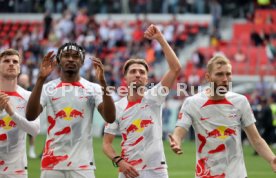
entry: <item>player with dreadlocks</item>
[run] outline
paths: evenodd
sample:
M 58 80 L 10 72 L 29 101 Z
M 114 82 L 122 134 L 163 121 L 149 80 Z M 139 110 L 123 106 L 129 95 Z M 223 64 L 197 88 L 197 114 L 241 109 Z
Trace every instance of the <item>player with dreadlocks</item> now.
M 96 71 L 96 76 L 100 85 L 88 81 L 81 77 L 79 73 L 80 68 L 83 64 L 85 56 L 85 50 L 75 43 L 67 43 L 59 48 L 56 59 L 54 61 L 55 55 L 50 51 L 44 58 L 41 65 L 38 79 L 30 97 L 27 107 L 26 116 L 28 120 L 33 120 L 42 112 L 43 108 L 46 108 L 48 124 L 47 137 L 41 163 L 41 178 L 64 178 L 68 177 L 79 178 L 94 178 L 94 171 L 95 167 L 92 144 L 91 145 L 92 135 L 92 127 L 93 111 L 96 106 L 106 122 L 111 123 L 115 120 L 115 109 L 113 100 L 108 93 L 107 86 L 104 75 L 103 65 L 98 57 L 93 59 L 93 64 Z M 47 77 L 54 69 L 57 63 L 60 68 L 60 78 L 43 85 Z

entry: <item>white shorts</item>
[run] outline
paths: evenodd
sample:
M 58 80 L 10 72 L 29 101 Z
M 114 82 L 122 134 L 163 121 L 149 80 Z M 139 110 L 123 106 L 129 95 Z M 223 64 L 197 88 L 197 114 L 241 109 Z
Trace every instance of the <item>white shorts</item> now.
M 139 172 L 139 176 L 136 178 L 168 178 L 168 173 L 167 169 L 159 169 L 157 170 L 149 170 L 137 171 Z M 120 172 L 119 174 L 119 178 L 125 178 L 124 174 Z
M 28 178 L 28 175 L 27 174 L 21 175 L 23 174 L 19 175 L 15 174 L 17 175 L 6 175 L 0 174 L 0 178 Z
M 39 178 L 95 178 L 94 171 L 94 170 L 62 170 L 42 170 L 41 173 L 41 177 Z

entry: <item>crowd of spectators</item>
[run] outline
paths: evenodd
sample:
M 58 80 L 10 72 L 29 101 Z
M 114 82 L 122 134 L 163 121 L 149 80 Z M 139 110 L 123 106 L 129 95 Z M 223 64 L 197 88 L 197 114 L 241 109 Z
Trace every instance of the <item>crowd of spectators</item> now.
M 108 13 L 170 13 L 178 14 L 179 13 L 190 13 L 201 14 L 210 13 L 212 10 L 211 5 L 214 0 L 0 0 L 1 4 L 0 8 L 0 12 L 19 13 L 42 13 L 46 11 L 49 11 L 53 13 L 62 13 L 66 9 L 70 9 L 73 13 L 77 12 L 79 8 L 87 7 L 89 10 L 89 15 L 101 13 L 105 14 Z M 268 0 L 268 3 L 262 4 L 256 0 L 218 0 L 225 15 L 229 15 L 233 17 L 251 17 L 254 7 L 257 6 L 262 8 L 271 7 L 276 7 L 275 0 Z
M 60 13 L 66 9 L 70 9 L 74 13 L 78 12 L 78 8 L 88 7 L 90 15 L 98 13 L 161 13 L 197 13 L 202 14 L 207 12 L 208 8 L 208 4 L 203 0 L 140 0 L 6 0 L 6 3 L 0 8 L 0 12 L 39 12 L 50 11 L 54 13 Z
M 166 39 L 177 53 L 182 49 L 187 41 L 192 41 L 188 38 L 193 38 L 199 30 L 199 28 L 195 29 L 189 24 L 178 21 L 175 17 L 168 21 L 158 22 L 152 22 L 147 19 L 140 20 L 138 17 L 133 21 L 116 21 L 108 19 L 100 22 L 95 20 L 94 16 L 89 15 L 87 8 L 80 8 L 75 14 L 70 10 L 65 10 L 60 18 L 54 18 L 49 11 L 45 13 L 43 22 L 37 22 L 25 21 L 20 22 L 16 21 L 0 22 L 0 28 L 4 30 L 0 40 L 0 50 L 8 48 L 13 48 L 17 49 L 21 52 L 23 57 L 22 72 L 29 75 L 32 80 L 31 85 L 35 83 L 38 70 L 39 64 L 46 52 L 52 50 L 56 52 L 59 46 L 68 41 L 73 41 L 84 47 L 86 52 L 86 58 L 83 66 L 81 70 L 81 75 L 92 81 L 94 80 L 93 72 L 90 57 L 95 56 L 101 59 L 105 65 L 106 77 L 109 84 L 117 87 L 125 84 L 123 83 L 121 71 L 122 63 L 131 57 L 139 57 L 147 60 L 150 66 L 153 67 L 161 62 L 164 56 L 162 53 L 160 45 L 154 41 L 145 40 L 143 36 L 145 29 L 152 23 L 156 23 L 163 33 Z M 159 80 L 152 72 L 150 80 L 154 81 L 155 79 Z M 58 74 L 57 70 L 49 79 L 54 79 Z M 17 29 L 13 29 L 15 26 Z

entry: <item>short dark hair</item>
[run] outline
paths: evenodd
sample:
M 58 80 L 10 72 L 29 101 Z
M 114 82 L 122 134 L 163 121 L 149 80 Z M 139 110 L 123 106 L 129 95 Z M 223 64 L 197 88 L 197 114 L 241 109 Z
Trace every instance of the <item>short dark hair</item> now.
M 20 63 L 21 61 L 21 57 L 18 51 L 14 49 L 10 48 L 8 49 L 7 49 L 0 53 L 0 60 L 4 57 L 6 56 L 17 55 L 19 58 Z
M 147 72 L 149 71 L 149 69 L 148 65 L 144 59 L 130 59 L 126 61 L 123 67 L 123 74 L 126 75 L 126 73 L 127 73 L 130 66 L 134 64 L 140 64 L 144 66 Z
M 66 43 L 59 48 L 57 54 L 57 62 L 60 63 L 61 54 L 66 51 L 68 51 L 72 50 L 76 51 L 80 53 L 82 62 L 84 62 L 85 54 L 85 50 L 79 45 L 77 43 L 69 42 L 70 43 Z

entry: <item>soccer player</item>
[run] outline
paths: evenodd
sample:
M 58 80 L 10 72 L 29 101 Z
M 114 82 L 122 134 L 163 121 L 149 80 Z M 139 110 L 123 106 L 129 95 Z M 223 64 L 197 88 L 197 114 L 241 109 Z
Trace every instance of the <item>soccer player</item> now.
M 39 118 L 35 121 L 29 122 L 25 117 L 25 111 L 27 103 L 30 94 L 31 93 L 17 85 L 17 78 L 20 72 L 20 67 L 21 59 L 19 54 L 17 50 L 11 49 L 7 49 L 0 53 L 0 177 L 17 178 L 27 178 L 27 167 L 26 144 L 26 132 L 35 137 L 39 132 L 40 128 Z
M 150 25 L 143 35 L 147 38 L 157 40 L 161 45 L 169 66 L 169 69 L 160 82 L 152 88 L 146 91 L 145 87 L 148 81 L 148 66 L 144 59 L 130 59 L 125 62 L 123 69 L 124 77 L 128 87 L 128 95 L 115 103 L 116 109 L 116 121 L 112 124 L 107 124 L 103 140 L 103 149 L 105 153 L 119 168 L 119 178 L 130 178 L 134 177 L 147 178 L 166 178 L 168 177 L 166 161 L 163 148 L 162 135 L 162 106 L 168 93 L 179 73 L 181 69 L 181 66 L 177 57 L 158 28 L 154 25 Z M 122 144 L 121 142 L 122 151 L 120 156 L 116 153 L 112 145 L 115 135 L 119 132 L 122 137 Z
M 248 138 L 251 144 L 261 157 L 263 157 L 271 166 L 274 171 L 276 171 L 276 157 L 267 144 L 260 136 L 255 125 L 255 119 L 247 99 L 245 96 L 229 91 L 232 74 L 232 67 L 228 59 L 222 56 L 216 56 L 209 60 L 207 67 L 206 78 L 210 84 L 211 87 L 193 96 L 187 98 L 184 102 L 180 111 L 178 120 L 173 135 L 170 136 L 170 144 L 173 151 L 177 154 L 182 154 L 181 141 L 186 135 L 190 127 L 193 126 L 196 138 L 196 178 L 210 177 L 223 178 L 246 178 L 247 174 L 243 154 L 241 139 L 241 128 L 245 131 Z
M 92 125 L 94 108 L 96 107 L 107 123 L 112 123 L 115 119 L 115 108 L 114 103 L 108 92 L 104 74 L 103 65 L 98 57 L 93 59 L 93 64 L 96 71 L 96 76 L 100 85 L 88 81 L 80 77 L 79 70 L 83 64 L 85 56 L 84 49 L 75 43 L 66 43 L 58 49 L 57 60 L 54 60 L 55 55 L 50 51 L 44 58 L 41 65 L 38 79 L 34 87 L 28 103 L 26 115 L 29 120 L 34 120 L 42 111 L 45 107 L 47 114 L 48 126 L 45 146 L 41 162 L 41 178 L 64 178 L 68 177 L 81 178 L 95 178 L 94 172 L 95 166 L 92 144 Z M 43 86 L 43 84 L 49 74 L 54 70 L 57 63 L 61 70 L 60 74 L 60 78 L 49 82 Z

